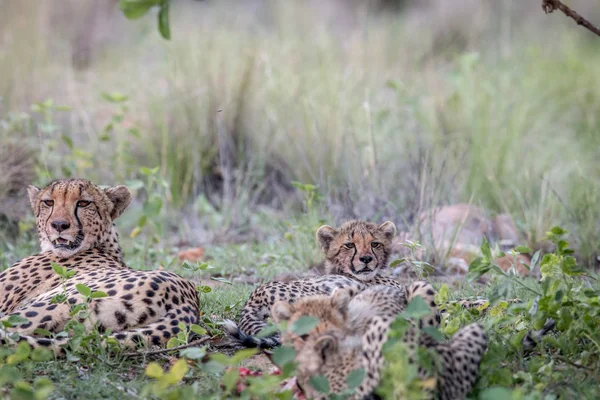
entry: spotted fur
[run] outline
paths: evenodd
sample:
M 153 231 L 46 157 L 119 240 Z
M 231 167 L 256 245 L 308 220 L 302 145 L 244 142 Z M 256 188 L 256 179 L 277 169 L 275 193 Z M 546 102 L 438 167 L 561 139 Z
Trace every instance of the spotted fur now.
M 289 326 L 302 317 L 315 317 L 320 321 L 309 333 L 298 335 L 289 329 L 281 335 L 283 344 L 292 346 L 296 353 L 298 385 L 308 398 L 321 399 L 327 398 L 311 386 L 310 378 L 316 375 L 326 376 L 330 386 L 330 392 L 339 394 L 347 390 L 347 377 L 353 371 L 361 368 L 365 370 L 365 377 L 350 399 L 362 399 L 376 396 L 372 393 L 379 383 L 384 363 L 382 348 L 387 339 L 391 324 L 411 299 L 400 289 L 387 286 L 373 286 L 356 295 L 344 289 L 337 289 L 331 296 L 321 295 L 303 298 L 296 303 L 278 302 L 273 306 L 272 316 L 277 322 L 287 321 Z M 428 371 L 419 366 L 417 375 L 422 379 L 433 377 L 437 382 L 436 387 L 425 392 L 429 398 L 438 398 L 443 400 L 462 399 L 471 391 L 475 382 L 482 356 L 487 347 L 487 339 L 480 325 L 472 324 L 462 329 L 447 343 L 439 343 L 421 332 L 415 326 L 406 333 L 403 339 L 409 352 L 408 362 L 413 363 L 417 346 L 427 347 L 439 355 L 440 370 Z M 425 283 L 417 283 L 413 294 L 424 297 L 429 304 L 434 298 L 427 293 L 433 288 Z
M 347 287 L 360 291 L 375 285 L 384 285 L 406 290 L 400 282 L 384 275 L 387 268 L 392 246 L 392 240 L 396 231 L 395 225 L 389 221 L 380 225 L 363 221 L 349 221 L 337 229 L 328 226 L 323 226 L 317 230 L 316 236 L 320 247 L 324 252 L 327 275 L 302 279 L 290 282 L 271 282 L 258 287 L 251 295 L 241 313 L 239 325 L 231 321 L 225 321 L 224 328 L 233 340 L 246 347 L 270 348 L 280 345 L 280 339 L 278 334 L 262 338 L 255 337 L 265 327 L 273 305 L 277 301 L 286 301 L 292 303 L 302 298 L 319 294 L 328 295 L 336 288 Z M 435 324 L 431 319 L 440 318 L 437 314 L 425 319 L 422 323 L 429 325 Z
M 197 322 L 199 311 L 197 291 L 195 285 L 173 273 L 165 271 L 138 271 L 128 268 L 124 262 L 113 220 L 120 216 L 131 201 L 131 192 L 124 186 L 101 189 L 88 180 L 56 180 L 42 190 L 30 185 L 28 190 L 37 225 L 42 252 L 19 261 L 0 274 L 0 311 L 6 319 L 13 315 L 27 318 L 30 322 L 9 329 L 1 335 L 0 340 L 13 343 L 11 332 L 19 332 L 19 341 L 26 341 L 36 347 L 42 346 L 51 348 L 57 355 L 63 355 L 67 339 L 49 339 L 36 336 L 35 331 L 39 328 L 55 333 L 62 331 L 70 317 L 72 306 L 83 301 L 83 297 L 76 289 L 76 284 L 84 284 L 94 291 L 104 291 L 109 297 L 90 300 L 89 306 L 90 317 L 82 321 L 88 329 L 95 327 L 101 332 L 110 330 L 114 339 L 126 346 L 131 347 L 141 344 L 161 346 L 180 331 L 178 324 L 182 322 L 187 325 Z M 77 273 L 62 286 L 58 275 L 52 269 L 53 262 Z M 56 303 L 53 299 L 63 293 L 67 295 L 65 303 Z

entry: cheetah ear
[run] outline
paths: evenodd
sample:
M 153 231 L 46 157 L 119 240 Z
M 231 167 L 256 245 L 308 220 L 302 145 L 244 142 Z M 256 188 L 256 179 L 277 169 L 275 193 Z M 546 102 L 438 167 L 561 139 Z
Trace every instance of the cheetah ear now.
M 27 189 L 28 194 L 31 206 L 35 213 L 35 206 L 37 197 L 41 190 L 42 189 L 35 187 L 37 186 L 29 185 Z
M 104 192 L 109 199 L 113 204 L 113 208 L 111 212 L 111 217 L 113 220 L 119 217 L 127 207 L 130 204 L 132 196 L 130 190 L 126 186 L 121 185 L 105 189 Z
M 335 288 L 331 295 L 331 304 L 333 308 L 345 314 L 347 311 L 348 305 L 351 299 L 351 293 L 349 289 L 345 288 Z
M 289 320 L 296 308 L 291 304 L 285 301 L 278 301 L 272 306 L 271 313 L 273 320 L 277 323 Z
M 378 230 L 383 233 L 388 240 L 391 240 L 396 234 L 396 227 L 393 222 L 389 221 L 386 221 L 378 227 Z
M 327 253 L 334 238 L 337 233 L 335 229 L 327 225 L 323 225 L 317 230 L 316 235 L 317 240 L 322 250 Z
M 315 350 L 320 353 L 322 360 L 325 361 L 328 357 L 336 352 L 338 348 L 338 341 L 334 336 L 330 335 L 324 335 L 323 337 L 319 338 L 315 344 Z

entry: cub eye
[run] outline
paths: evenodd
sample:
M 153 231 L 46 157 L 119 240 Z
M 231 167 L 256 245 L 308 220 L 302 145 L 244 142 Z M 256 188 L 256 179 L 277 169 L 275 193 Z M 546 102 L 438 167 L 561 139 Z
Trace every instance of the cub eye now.
M 308 334 L 304 334 L 299 337 L 304 341 L 306 341 L 309 337 L 309 335 Z
M 87 207 L 92 202 L 88 201 L 80 200 L 82 201 L 78 201 L 77 206 L 78 207 Z
M 349 249 L 351 249 L 355 247 L 354 243 L 350 242 L 348 242 L 344 244 L 345 247 Z
M 383 245 L 379 242 L 372 242 L 371 244 L 372 248 L 378 248 L 382 246 Z
M 54 205 L 54 201 L 52 200 L 44 200 L 43 202 L 46 206 L 51 207 Z

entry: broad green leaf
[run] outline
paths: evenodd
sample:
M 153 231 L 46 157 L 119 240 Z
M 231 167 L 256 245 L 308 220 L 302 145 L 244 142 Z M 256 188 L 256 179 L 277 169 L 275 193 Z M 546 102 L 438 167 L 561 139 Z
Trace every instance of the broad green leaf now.
M 11 315 L 5 320 L 12 326 L 16 326 L 26 324 L 30 322 L 28 319 L 19 315 Z
M 257 354 L 259 349 L 255 348 L 250 348 L 248 349 L 243 349 L 238 351 L 231 357 L 230 362 L 233 366 L 233 364 L 237 364 Z
M 321 393 L 326 394 L 328 394 L 330 390 L 330 386 L 328 381 L 327 378 L 321 375 L 315 375 L 317 376 L 312 376 L 309 380 L 309 384 L 316 390 Z
M 518 246 L 514 249 L 518 252 L 521 253 L 531 253 L 532 251 L 533 250 L 526 246 Z
M 565 230 L 558 226 L 556 226 L 552 228 L 550 232 L 555 235 L 563 235 L 568 233 L 569 232 Z
M 198 335 L 204 335 L 207 333 L 206 329 L 205 329 L 198 325 L 194 324 L 193 324 L 190 326 L 190 330 Z
M 432 312 L 429 306 L 423 298 L 419 296 L 417 296 L 409 302 L 406 308 L 402 314 L 405 317 L 411 319 L 419 319 L 425 316 L 430 314 Z
M 399 265 L 405 261 L 405 259 L 397 259 L 390 263 L 389 267 L 392 268 L 393 268 Z
M 354 389 L 358 387 L 362 383 L 366 373 L 364 369 L 363 368 L 359 368 L 349 373 L 346 379 L 348 389 Z
M 95 291 L 91 293 L 90 298 L 95 299 L 101 298 L 108 297 L 108 294 L 102 291 Z
M 439 341 L 443 341 L 444 340 L 444 336 L 440 330 L 432 326 L 427 326 L 422 329 L 424 333 Z
M 287 346 L 280 346 L 273 351 L 271 358 L 277 366 L 282 367 L 288 363 L 294 361 L 296 354 L 295 350 L 291 347 Z
M 83 284 L 76 284 L 76 290 L 81 294 L 86 297 L 90 297 L 91 293 L 91 289 L 87 286 Z
M 291 325 L 291 331 L 299 335 L 303 335 L 309 332 L 319 324 L 319 319 L 314 317 L 308 316 L 302 316 Z
M 206 349 L 205 347 L 199 348 L 201 347 L 192 347 L 190 348 L 184 349 L 179 352 L 180 356 L 183 357 L 194 360 L 199 360 L 203 358 L 206 354 Z
M 493 260 L 492 259 L 491 248 L 486 238 L 484 236 L 482 239 L 482 243 L 480 248 L 482 253 L 487 259 L 487 261 Z

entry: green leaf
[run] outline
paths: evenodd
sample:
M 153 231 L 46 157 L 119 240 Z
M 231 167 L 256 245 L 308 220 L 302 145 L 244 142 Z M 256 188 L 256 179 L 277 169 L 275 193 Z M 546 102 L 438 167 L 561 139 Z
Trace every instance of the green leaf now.
M 493 260 L 492 259 L 491 249 L 489 244 L 485 237 L 482 238 L 482 243 L 480 248 L 482 253 L 487 259 L 487 261 Z
M 423 298 L 419 296 L 417 296 L 409 302 L 406 308 L 402 314 L 405 318 L 414 319 L 419 319 L 427 315 L 431 314 L 431 310 L 429 306 Z
M 358 387 L 362 383 L 366 373 L 364 369 L 363 368 L 359 368 L 349 373 L 346 379 L 348 389 L 354 389 Z
M 517 246 L 514 250 L 520 253 L 531 253 L 532 251 L 533 250 L 526 246 Z
M 48 330 L 40 328 L 36 328 L 34 331 L 34 334 L 40 336 L 48 337 L 52 337 L 53 336 L 52 332 L 51 332 Z
M 209 279 L 216 281 L 227 284 L 232 285 L 232 282 L 227 279 L 223 277 L 212 277 Z
M 108 297 L 108 294 L 102 291 L 95 291 L 91 293 L 90 298 L 95 299 Z
M 243 349 L 238 351 L 231 357 L 230 362 L 233 366 L 233 364 L 237 364 L 253 356 L 258 353 L 258 349 L 256 348 L 251 348 L 247 349 Z
M 487 389 L 480 393 L 479 398 L 481 400 L 512 400 L 512 395 L 510 390 L 506 388 L 502 387 L 493 387 Z
M 206 329 L 205 329 L 198 325 L 194 324 L 193 324 L 190 326 L 190 330 L 196 334 L 199 335 L 204 335 L 207 333 Z
M 26 318 L 19 315 L 14 314 L 9 316 L 6 320 L 10 325 L 11 326 L 16 326 L 29 323 L 30 321 Z
M 405 261 L 405 259 L 397 259 L 390 263 L 389 267 L 392 268 L 393 268 L 399 265 Z
M 148 377 L 155 378 L 159 378 L 163 376 L 164 375 L 164 371 L 163 370 L 158 363 L 154 362 L 152 362 L 147 365 L 145 372 Z
M 273 352 L 271 357 L 274 363 L 281 368 L 285 365 L 295 360 L 296 354 L 295 350 L 291 347 L 287 346 L 282 346 L 277 348 Z
M 61 138 L 68 148 L 71 150 L 73 149 L 73 140 L 68 136 L 64 134 L 61 137 Z
M 424 333 L 439 341 L 443 341 L 444 340 L 444 336 L 440 330 L 432 326 L 427 326 L 422 329 Z
M 91 289 L 87 286 L 83 284 L 76 284 L 75 286 L 77 291 L 81 294 L 86 297 L 90 297 L 91 293 Z
M 309 380 L 310 385 L 316 390 L 321 393 L 326 394 L 328 394 L 330 390 L 330 386 L 328 381 L 327 378 L 321 375 L 315 375 L 317 376 L 312 376 Z
M 559 236 L 559 235 L 563 235 L 569 232 L 565 230 L 558 226 L 555 226 L 549 231 L 553 234 Z
M 319 324 L 319 319 L 315 317 L 307 316 L 302 316 L 291 325 L 291 331 L 297 334 L 297 335 L 301 335 L 305 334 L 309 332 Z
M 196 360 L 201 360 L 206 354 L 206 349 L 205 347 L 199 348 L 201 347 L 192 347 L 190 348 L 184 349 L 180 351 L 180 357 L 189 358 L 187 359 Z
M 124 14 L 128 19 L 136 19 L 140 18 L 146 14 L 153 6 L 160 4 L 160 0 L 121 0 L 119 3 L 119 8 Z
M 158 16 L 158 28 L 160 33 L 164 39 L 169 40 L 171 39 L 169 20 L 169 1 L 165 1 L 161 6 Z

